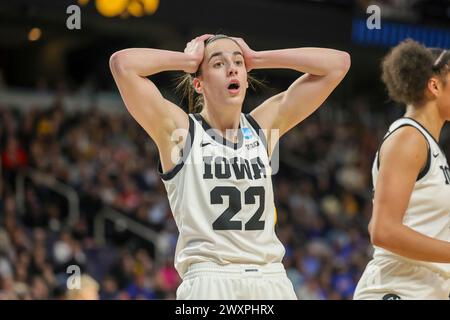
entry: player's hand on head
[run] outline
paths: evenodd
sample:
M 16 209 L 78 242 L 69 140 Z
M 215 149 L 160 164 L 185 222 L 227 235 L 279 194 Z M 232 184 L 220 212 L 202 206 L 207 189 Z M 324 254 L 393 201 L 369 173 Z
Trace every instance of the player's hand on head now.
M 254 67 L 254 59 L 256 52 L 250 48 L 246 42 L 241 38 L 235 37 L 230 37 L 237 42 L 241 49 L 243 53 L 244 58 L 247 71 L 247 72 L 251 71 Z
M 209 34 L 204 34 L 193 39 L 189 42 L 186 45 L 184 52 L 185 53 L 192 56 L 194 58 L 195 64 L 189 70 L 185 70 L 186 72 L 191 73 L 195 73 L 198 69 L 203 59 L 204 55 L 205 44 L 204 43 L 204 42 L 213 35 Z

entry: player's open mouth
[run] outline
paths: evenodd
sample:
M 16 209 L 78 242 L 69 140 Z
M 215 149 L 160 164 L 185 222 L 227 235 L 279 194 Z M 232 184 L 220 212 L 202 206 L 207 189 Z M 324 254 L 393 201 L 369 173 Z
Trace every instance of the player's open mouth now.
M 227 88 L 230 94 L 235 94 L 239 93 L 240 89 L 240 84 L 238 80 L 231 80 Z

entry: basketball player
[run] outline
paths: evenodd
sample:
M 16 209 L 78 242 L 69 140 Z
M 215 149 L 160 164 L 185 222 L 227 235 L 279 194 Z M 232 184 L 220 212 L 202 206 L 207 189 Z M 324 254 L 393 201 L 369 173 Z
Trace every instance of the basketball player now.
M 390 98 L 407 106 L 405 116 L 392 123 L 375 157 L 372 171 L 374 190 L 373 213 L 369 228 L 370 237 L 375 249 L 373 259 L 368 264 L 358 284 L 354 295 L 354 299 L 449 299 L 450 286 L 450 170 L 444 153 L 438 144 L 440 133 L 444 123 L 450 119 L 450 75 L 449 71 L 450 51 L 435 49 L 429 49 L 412 40 L 408 39 L 396 46 L 385 58 L 382 65 L 382 79 L 387 87 Z
M 177 299 L 296 299 L 296 295 L 281 262 L 284 255 L 284 248 L 274 232 L 276 214 L 272 187 L 270 162 L 276 141 L 289 130 L 307 117 L 319 107 L 344 77 L 350 66 L 349 54 L 342 51 L 318 48 L 301 48 L 255 52 L 242 39 L 219 35 L 202 35 L 189 42 L 183 52 L 137 48 L 118 51 L 109 59 L 112 73 L 128 110 L 155 142 L 159 150 L 160 162 L 159 169 L 179 232 L 175 261 L 175 266 L 183 281 L 177 291 Z M 241 113 L 248 84 L 247 71 L 260 68 L 287 68 L 305 73 L 286 90 L 270 98 L 247 114 Z M 145 77 L 168 70 L 182 70 L 189 74 L 194 89 L 203 99 L 200 110 L 187 114 L 176 105 L 164 98 L 156 86 Z

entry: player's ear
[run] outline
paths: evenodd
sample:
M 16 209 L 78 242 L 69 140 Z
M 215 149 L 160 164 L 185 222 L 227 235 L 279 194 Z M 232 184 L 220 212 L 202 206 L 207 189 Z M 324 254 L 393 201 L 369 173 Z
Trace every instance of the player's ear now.
M 196 76 L 193 80 L 193 82 L 194 90 L 195 90 L 197 94 L 203 94 L 203 90 L 202 81 L 197 77 Z

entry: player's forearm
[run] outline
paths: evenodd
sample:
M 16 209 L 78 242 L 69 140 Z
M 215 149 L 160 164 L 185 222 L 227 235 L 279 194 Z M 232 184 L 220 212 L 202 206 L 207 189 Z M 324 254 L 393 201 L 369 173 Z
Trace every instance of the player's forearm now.
M 372 243 L 377 246 L 382 247 L 392 252 L 410 259 L 441 263 L 450 263 L 450 242 L 435 239 L 422 234 L 404 225 L 400 225 L 388 226 L 386 225 L 382 227 L 378 225 L 378 230 L 373 230 L 371 237 Z
M 139 48 L 130 48 L 115 52 L 110 59 L 110 65 L 112 72 L 131 72 L 143 77 L 165 71 L 181 71 L 190 70 L 196 63 L 191 55 L 181 52 L 155 49 Z
M 350 55 L 346 52 L 332 49 L 320 48 L 294 48 L 290 49 L 259 51 L 255 52 L 253 59 L 254 69 L 277 68 L 283 68 L 296 70 L 300 72 L 323 76 L 333 73 L 346 73 L 350 66 Z

